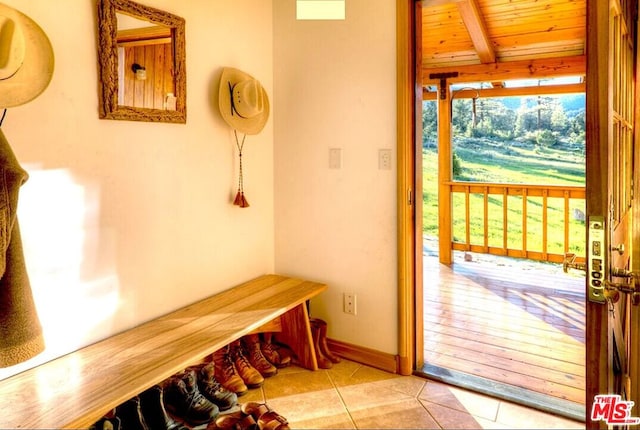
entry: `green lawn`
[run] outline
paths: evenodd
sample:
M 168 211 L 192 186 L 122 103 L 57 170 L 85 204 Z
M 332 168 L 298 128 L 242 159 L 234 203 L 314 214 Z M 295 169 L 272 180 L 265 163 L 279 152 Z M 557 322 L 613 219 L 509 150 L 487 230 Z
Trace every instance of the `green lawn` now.
M 466 139 L 453 147 L 460 162 L 461 170 L 455 179 L 463 181 L 584 186 L 584 156 L 581 150 L 564 147 L 555 149 L 515 144 L 511 145 Z M 438 237 L 437 164 L 437 153 L 434 148 L 423 149 L 423 229 L 425 235 Z M 548 198 L 548 237 L 548 252 L 564 254 L 564 199 Z M 528 197 L 527 202 L 527 249 L 534 251 L 542 251 L 542 198 Z M 508 218 L 507 247 L 517 249 L 522 249 L 522 197 L 510 196 L 508 200 Z M 503 196 L 490 196 L 488 210 L 489 246 L 503 247 Z M 482 245 L 484 233 L 483 196 L 479 194 L 470 195 L 470 235 L 472 244 Z M 570 251 L 584 256 L 585 223 L 573 218 L 574 209 L 585 211 L 583 200 L 570 200 Z M 464 196 L 456 193 L 453 200 L 454 240 L 464 242 L 466 238 Z

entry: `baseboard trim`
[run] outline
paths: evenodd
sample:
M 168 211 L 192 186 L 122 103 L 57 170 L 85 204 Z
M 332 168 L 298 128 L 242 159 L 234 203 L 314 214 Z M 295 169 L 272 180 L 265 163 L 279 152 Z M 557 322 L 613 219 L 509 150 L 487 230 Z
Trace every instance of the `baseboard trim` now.
M 392 373 L 398 373 L 398 361 L 397 356 L 360 346 L 351 344 L 328 338 L 327 343 L 331 352 L 346 359 Z

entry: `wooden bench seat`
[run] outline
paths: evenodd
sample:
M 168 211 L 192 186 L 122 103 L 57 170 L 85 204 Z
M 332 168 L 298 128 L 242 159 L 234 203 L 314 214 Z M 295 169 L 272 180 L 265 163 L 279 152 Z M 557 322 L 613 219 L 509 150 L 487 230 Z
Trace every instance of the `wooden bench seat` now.
M 293 350 L 304 367 L 317 370 L 317 363 L 310 330 L 306 301 L 325 290 L 327 285 L 276 275 L 265 275 L 101 341 L 1 381 L 0 386 L 0 398 L 5 406 L 0 417 L 0 428 L 87 428 L 118 405 L 191 365 L 199 363 L 215 351 L 251 332 L 266 331 L 271 322 L 280 320 L 282 338 Z

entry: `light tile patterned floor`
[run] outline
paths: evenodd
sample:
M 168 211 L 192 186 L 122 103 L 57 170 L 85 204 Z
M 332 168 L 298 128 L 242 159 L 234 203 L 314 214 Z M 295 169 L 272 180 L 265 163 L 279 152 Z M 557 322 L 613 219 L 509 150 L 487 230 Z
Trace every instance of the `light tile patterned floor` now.
M 413 376 L 399 376 L 343 359 L 331 369 L 313 372 L 294 366 L 280 370 L 276 376 L 267 379 L 262 388 L 251 390 L 239 399 L 240 403 L 252 401 L 265 402 L 273 409 L 288 419 L 291 428 L 298 429 L 306 428 L 323 429 L 343 428 L 448 429 L 585 429 L 584 423 L 576 422 L 440 383 Z

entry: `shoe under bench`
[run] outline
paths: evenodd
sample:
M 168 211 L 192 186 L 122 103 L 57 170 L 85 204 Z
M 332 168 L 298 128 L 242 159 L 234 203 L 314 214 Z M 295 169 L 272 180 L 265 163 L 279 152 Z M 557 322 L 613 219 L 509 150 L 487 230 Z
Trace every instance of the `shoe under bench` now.
M 325 284 L 271 274 L 262 276 L 71 353 L 0 381 L 0 395 L 5 407 L 0 417 L 0 428 L 87 428 L 118 405 L 191 365 L 197 364 L 217 350 L 247 334 L 265 331 L 278 331 L 278 338 L 287 344 L 294 352 L 300 365 L 312 370 L 318 370 L 306 302 L 327 289 Z

